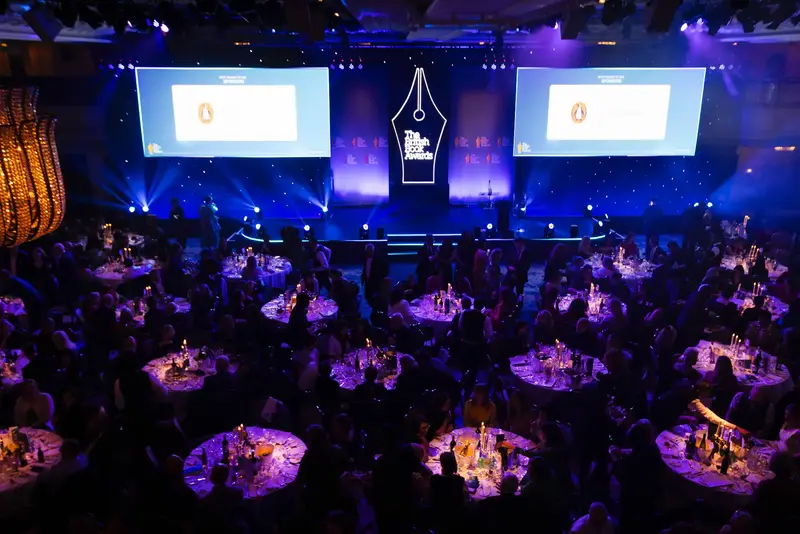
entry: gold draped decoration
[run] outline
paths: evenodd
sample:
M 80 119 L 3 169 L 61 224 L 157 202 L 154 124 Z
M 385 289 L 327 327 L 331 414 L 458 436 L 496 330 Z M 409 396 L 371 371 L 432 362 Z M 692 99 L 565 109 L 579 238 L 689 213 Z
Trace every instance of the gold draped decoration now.
M 38 238 L 58 228 L 62 221 L 65 207 L 65 194 L 54 134 L 55 118 L 47 116 L 37 116 L 36 109 L 38 90 L 34 88 L 4 89 L 0 90 L 0 236 L 4 247 L 13 247 Z

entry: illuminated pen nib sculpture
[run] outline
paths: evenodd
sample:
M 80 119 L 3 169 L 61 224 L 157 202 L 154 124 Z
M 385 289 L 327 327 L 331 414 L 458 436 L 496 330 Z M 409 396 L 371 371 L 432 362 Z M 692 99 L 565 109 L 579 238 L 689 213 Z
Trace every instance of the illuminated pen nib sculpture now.
M 36 103 L 39 91 L 34 88 L 0 89 L 0 208 L 0 235 L 3 247 L 15 247 L 23 243 L 34 240 L 57 229 L 63 219 L 65 204 L 65 194 L 54 134 L 55 118 L 36 115 Z

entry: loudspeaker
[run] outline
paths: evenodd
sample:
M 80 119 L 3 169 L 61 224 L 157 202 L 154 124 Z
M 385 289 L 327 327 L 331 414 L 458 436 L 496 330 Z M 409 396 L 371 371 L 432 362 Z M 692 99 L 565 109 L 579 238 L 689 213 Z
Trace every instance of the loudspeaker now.
M 43 42 L 53 42 L 57 35 L 59 34 L 63 27 L 62 23 L 56 18 L 52 11 L 41 4 L 35 4 L 33 8 L 22 14 L 23 20 L 27 23 L 40 39 Z
M 647 32 L 656 33 L 668 33 L 674 17 L 678 9 L 682 5 L 682 0 L 655 0 L 646 6 L 644 14 L 644 24 Z
M 511 202 L 507 200 L 497 202 L 497 229 L 500 235 L 503 236 L 508 233 L 510 226 Z
M 577 238 L 579 229 L 578 225 L 574 224 L 570 226 L 570 237 L 573 238 Z
M 377 239 L 380 240 L 384 240 L 385 238 L 385 230 L 386 229 L 378 227 L 380 228 L 377 228 Z

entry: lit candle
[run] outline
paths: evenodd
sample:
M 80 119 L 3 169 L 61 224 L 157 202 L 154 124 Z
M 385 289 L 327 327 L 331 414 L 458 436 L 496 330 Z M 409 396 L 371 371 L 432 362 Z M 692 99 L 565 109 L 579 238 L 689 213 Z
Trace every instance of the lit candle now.
M 296 286 L 296 291 L 299 293 L 301 290 L 301 285 L 299 282 Z

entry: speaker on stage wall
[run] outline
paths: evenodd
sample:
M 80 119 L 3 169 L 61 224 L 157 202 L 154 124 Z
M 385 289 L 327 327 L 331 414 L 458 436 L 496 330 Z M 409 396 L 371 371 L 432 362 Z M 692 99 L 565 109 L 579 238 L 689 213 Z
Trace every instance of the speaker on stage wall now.
M 578 237 L 579 229 L 578 225 L 574 224 L 570 226 L 570 237 L 572 238 L 576 238 Z
M 510 226 L 511 202 L 508 200 L 503 200 L 496 203 L 497 211 L 497 229 L 501 237 L 505 236 L 509 232 Z

